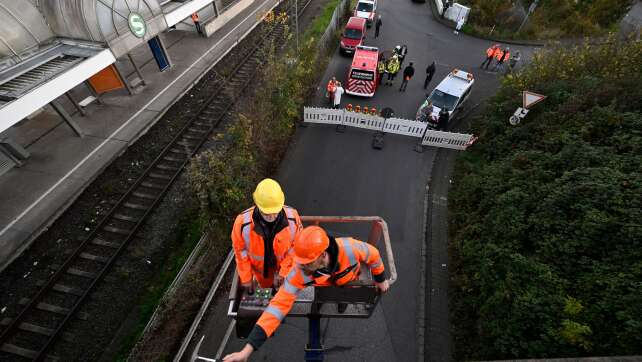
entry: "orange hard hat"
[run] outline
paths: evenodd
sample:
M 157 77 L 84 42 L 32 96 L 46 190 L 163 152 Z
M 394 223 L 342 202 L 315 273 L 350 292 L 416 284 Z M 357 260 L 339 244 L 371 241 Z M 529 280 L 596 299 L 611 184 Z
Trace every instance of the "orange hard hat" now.
M 329 238 L 325 231 L 320 226 L 308 226 L 301 231 L 297 236 L 294 242 L 294 262 L 301 264 L 308 264 L 316 260 L 329 246 Z

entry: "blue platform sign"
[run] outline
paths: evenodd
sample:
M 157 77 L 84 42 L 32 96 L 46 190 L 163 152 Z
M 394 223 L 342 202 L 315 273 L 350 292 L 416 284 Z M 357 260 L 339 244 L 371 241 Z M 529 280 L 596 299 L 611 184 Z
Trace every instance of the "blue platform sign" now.
M 157 35 L 156 37 L 150 39 L 148 42 L 149 45 L 160 71 L 164 71 L 170 67 L 169 59 L 166 53 L 164 48 L 161 43 L 161 42 Z

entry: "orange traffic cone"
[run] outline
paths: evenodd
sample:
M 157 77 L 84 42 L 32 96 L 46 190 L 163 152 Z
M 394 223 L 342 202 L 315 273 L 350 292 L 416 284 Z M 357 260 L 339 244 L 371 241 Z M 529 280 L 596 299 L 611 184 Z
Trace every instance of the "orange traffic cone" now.
M 347 104 L 346 109 L 348 111 L 352 111 L 353 106 L 351 105 L 353 104 Z
M 369 113 L 369 109 L 368 106 L 364 106 L 363 111 L 364 114 L 368 114 Z
M 354 110 L 356 113 L 360 113 L 361 112 L 361 108 L 360 105 L 356 105 L 354 109 Z

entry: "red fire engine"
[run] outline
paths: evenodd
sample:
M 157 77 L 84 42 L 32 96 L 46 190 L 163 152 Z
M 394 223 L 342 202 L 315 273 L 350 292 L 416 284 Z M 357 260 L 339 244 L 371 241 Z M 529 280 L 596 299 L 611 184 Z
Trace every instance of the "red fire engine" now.
M 352 95 L 367 97 L 374 96 L 378 83 L 378 75 L 377 65 L 379 54 L 378 48 L 367 46 L 357 46 L 354 55 L 351 66 L 347 75 L 347 80 L 346 93 Z

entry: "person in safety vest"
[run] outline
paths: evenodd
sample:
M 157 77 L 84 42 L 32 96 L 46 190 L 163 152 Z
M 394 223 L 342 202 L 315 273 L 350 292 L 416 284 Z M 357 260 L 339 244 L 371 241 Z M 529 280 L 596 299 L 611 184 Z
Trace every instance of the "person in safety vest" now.
M 266 178 L 258 184 L 253 194 L 253 198 L 256 206 L 248 209 L 236 217 L 231 235 L 237 268 L 241 284 L 246 288 L 252 288 L 252 282 L 253 276 L 262 288 L 279 287 L 290 269 L 292 264 L 292 244 L 297 233 L 303 227 L 298 213 L 294 208 L 284 205 L 284 194 L 279 184 L 274 180 Z
M 497 62 L 492 71 L 503 70 L 504 62 L 509 59 L 510 59 L 510 51 L 509 53 L 510 48 L 506 47 L 503 51 L 500 50 L 496 56 Z
M 334 238 L 328 235 L 320 226 L 310 226 L 305 228 L 298 234 L 294 243 L 294 264 L 287 276 L 283 286 L 273 298 L 253 328 L 248 338 L 248 342 L 241 351 L 224 356 L 223 362 L 246 362 L 252 352 L 260 348 L 267 338 L 271 336 L 291 309 L 295 301 L 297 293 L 307 285 L 322 286 L 343 285 L 359 278 L 361 261 L 366 263 L 372 274 L 377 288 L 381 294 L 388 291 L 389 284 L 385 276 L 383 263 L 377 248 L 364 242 L 351 238 Z
M 398 59 L 398 56 L 395 54 L 389 61 L 387 65 L 386 69 L 388 73 L 388 78 L 386 84 L 391 86 L 393 82 L 396 75 L 400 69 L 400 63 Z
M 480 69 L 484 68 L 487 70 L 490 65 L 495 57 L 497 52 L 500 51 L 499 44 L 494 44 L 493 46 L 489 47 L 486 51 L 486 58 L 482 63 L 480 66 Z
M 334 103 L 334 94 L 336 90 L 337 86 L 337 81 L 335 77 L 332 77 L 329 81 L 327 85 L 326 91 L 327 95 L 329 98 L 330 103 L 333 107 Z
M 378 62 L 377 67 L 377 68 L 379 75 L 379 81 L 378 79 L 379 85 L 381 85 L 386 72 L 386 62 L 385 58 L 381 57 Z

